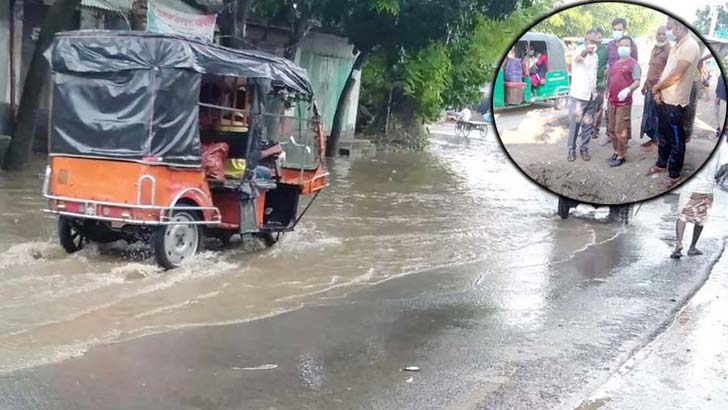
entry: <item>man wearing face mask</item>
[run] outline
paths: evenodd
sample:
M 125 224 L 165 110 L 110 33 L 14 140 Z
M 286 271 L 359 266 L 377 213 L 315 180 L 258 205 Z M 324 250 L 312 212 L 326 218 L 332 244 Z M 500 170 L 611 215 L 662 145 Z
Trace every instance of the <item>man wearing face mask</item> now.
M 630 49 L 634 41 L 628 36 L 624 36 L 618 42 L 619 46 L 618 51 L 620 59 L 616 61 L 612 68 L 612 74 L 609 86 L 608 113 L 608 128 L 607 133 L 613 145 L 614 153 L 611 158 L 610 167 L 617 167 L 624 164 L 631 128 L 632 93 L 640 86 L 641 70 L 637 61 L 630 57 Z
M 685 119 L 686 109 L 690 101 L 690 95 L 699 57 L 699 46 L 689 33 L 689 29 L 681 23 L 670 18 L 667 23 L 666 35 L 668 40 L 674 36 L 676 42 L 668 57 L 665 68 L 658 82 L 652 88 L 652 94 L 658 106 L 658 158 L 655 164 L 648 170 L 648 174 L 667 172 L 668 175 L 661 185 L 666 190 L 679 182 L 684 161 L 687 136 L 685 132 Z
M 618 51 L 619 46 L 618 42 L 626 33 L 627 21 L 623 18 L 615 18 L 612 23 L 612 34 L 613 40 L 609 42 L 607 52 L 607 67 L 609 70 L 620 57 Z M 630 50 L 630 56 L 636 61 L 638 61 L 638 50 L 636 44 L 633 43 Z M 609 76 L 608 74 L 607 83 L 608 87 Z
M 588 144 L 591 139 L 594 114 L 596 106 L 597 86 L 597 57 L 596 50 L 598 33 L 593 29 L 587 33 L 584 46 L 577 47 L 574 51 L 572 57 L 572 76 L 569 103 L 569 126 L 567 143 L 568 153 L 567 160 L 572 163 L 576 158 L 576 142 L 580 129 L 582 136 L 580 151 L 583 161 L 589 161 L 591 157 L 588 151 Z
M 642 95 L 644 95 L 644 104 L 643 113 L 640 131 L 640 138 L 646 134 L 650 140 L 641 145 L 646 150 L 652 150 L 657 147 L 657 106 L 654 101 L 651 91 L 652 87 L 657 83 L 664 70 L 671 47 L 667 39 L 666 33 L 667 29 L 665 26 L 660 26 L 657 31 L 656 36 L 656 43 L 652 50 L 649 62 L 649 66 L 645 83 L 641 90 Z
M 623 18 L 617 18 L 612 21 L 612 41 L 609 42 L 607 46 L 606 87 L 609 88 L 611 73 L 611 68 L 618 59 L 620 58 L 618 52 L 618 41 L 626 34 L 627 20 Z M 630 55 L 635 61 L 638 61 L 638 52 L 636 44 L 632 43 Z M 605 114 L 605 125 L 608 130 L 609 127 L 609 119 Z M 600 145 L 606 145 L 610 141 L 607 139 L 600 143 Z M 605 96 L 608 100 L 608 90 Z

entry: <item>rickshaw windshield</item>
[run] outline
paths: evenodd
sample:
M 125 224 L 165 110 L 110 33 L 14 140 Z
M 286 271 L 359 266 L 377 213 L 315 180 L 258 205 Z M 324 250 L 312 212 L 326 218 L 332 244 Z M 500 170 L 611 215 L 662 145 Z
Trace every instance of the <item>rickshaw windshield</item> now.
M 286 155 L 286 160 L 283 166 L 287 168 L 310 170 L 316 169 L 321 161 L 318 145 L 319 143 L 317 131 L 320 119 L 314 113 L 314 106 L 312 101 L 301 100 L 295 101 L 287 100 L 274 92 L 270 92 L 265 94 L 261 101 L 263 106 L 261 110 L 265 129 L 264 133 L 269 141 L 280 143 Z

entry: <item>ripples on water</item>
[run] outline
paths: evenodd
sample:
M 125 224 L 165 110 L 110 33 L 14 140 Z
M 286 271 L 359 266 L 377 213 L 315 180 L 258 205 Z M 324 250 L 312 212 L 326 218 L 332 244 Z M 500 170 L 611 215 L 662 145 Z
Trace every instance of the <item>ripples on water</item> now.
M 122 243 L 90 247 L 74 255 L 66 255 L 54 239 L 55 219 L 39 212 L 43 205 L 40 196 L 42 159 L 24 174 L 0 174 L 0 269 L 0 372 L 81 354 L 88 345 L 184 327 L 245 321 L 343 297 L 347 294 L 397 277 L 462 266 L 476 286 L 484 286 L 493 275 L 485 272 L 521 270 L 510 279 L 516 287 L 524 283 L 534 288 L 534 293 L 508 302 L 513 309 L 534 309 L 543 304 L 543 288 L 548 280 L 544 268 L 552 260 L 567 257 L 585 245 L 610 237 L 616 230 L 598 234 L 593 226 L 561 224 L 555 215 L 555 198 L 539 189 L 509 164 L 494 136 L 464 144 L 451 137 L 434 137 L 431 149 L 422 153 L 381 153 L 372 159 L 338 160 L 331 165 L 331 184 L 294 232 L 287 234 L 277 246 L 268 250 L 256 242 L 236 243 L 221 252 L 205 251 L 183 268 L 165 272 L 156 266 L 147 247 Z M 315 384 L 315 366 L 304 360 L 301 365 L 310 370 Z

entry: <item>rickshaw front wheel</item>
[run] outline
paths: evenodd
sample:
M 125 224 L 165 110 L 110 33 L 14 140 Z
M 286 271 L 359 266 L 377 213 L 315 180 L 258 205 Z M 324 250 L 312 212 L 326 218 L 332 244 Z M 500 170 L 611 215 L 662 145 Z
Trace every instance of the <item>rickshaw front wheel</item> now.
M 202 245 L 202 229 L 201 225 L 195 224 L 189 224 L 185 222 L 193 222 L 198 219 L 192 213 L 185 211 L 175 212 L 171 220 L 172 224 L 163 226 L 155 230 L 151 238 L 151 242 L 158 264 L 167 269 L 172 269 L 180 266 L 195 255 Z
M 87 241 L 85 236 L 69 218 L 61 216 L 58 220 L 58 232 L 59 240 L 61 245 L 67 253 L 71 254 L 83 249 Z
M 568 101 L 568 97 L 562 96 L 563 97 L 558 97 L 555 102 L 555 108 L 558 110 L 562 110 L 567 107 Z

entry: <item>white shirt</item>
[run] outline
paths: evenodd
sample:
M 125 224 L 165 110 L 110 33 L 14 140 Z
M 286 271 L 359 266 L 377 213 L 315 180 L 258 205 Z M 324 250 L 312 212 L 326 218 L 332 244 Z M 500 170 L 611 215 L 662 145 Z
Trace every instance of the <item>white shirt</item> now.
M 692 177 L 681 189 L 681 192 L 690 193 L 695 193 L 712 194 L 716 185 L 715 174 L 722 165 L 728 163 L 728 143 L 726 143 L 725 136 L 721 136 L 718 151 L 714 155 L 699 172 Z
M 468 108 L 464 108 L 459 114 L 461 122 L 462 121 L 470 121 L 472 114 L 471 110 Z
M 588 101 L 595 97 L 597 93 L 596 87 L 597 81 L 597 76 L 598 58 L 596 52 L 589 54 L 585 57 L 580 56 L 585 47 L 580 45 L 574 51 L 572 55 L 572 63 L 571 68 L 572 72 L 571 81 L 570 96 L 583 101 Z

